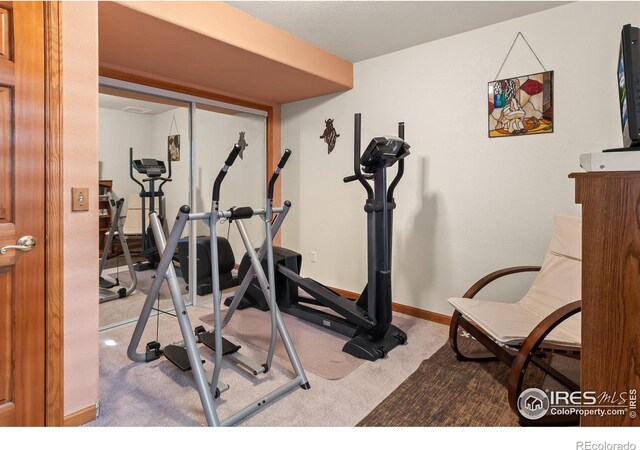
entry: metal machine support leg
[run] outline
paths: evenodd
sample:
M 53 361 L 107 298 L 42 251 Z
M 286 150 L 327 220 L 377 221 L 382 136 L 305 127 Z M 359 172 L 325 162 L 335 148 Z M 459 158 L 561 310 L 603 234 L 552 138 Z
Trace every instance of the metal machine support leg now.
M 242 220 L 236 220 L 237 227 L 246 249 L 250 257 L 251 264 L 266 299 L 268 299 L 271 317 L 271 338 L 265 365 L 270 368 L 275 348 L 276 343 L 277 341 L 277 321 L 275 317 L 277 306 L 273 307 L 275 303 L 272 299 L 270 286 L 262 268 L 260 259 L 255 251 L 249 238 L 243 223 Z M 269 238 L 266 242 L 270 242 Z
M 129 296 L 136 289 L 138 281 L 129 249 L 127 241 L 122 228 L 122 225 L 118 219 L 118 225 L 117 230 L 123 251 L 126 263 L 128 267 L 131 278 L 131 283 L 130 287 L 126 290 L 126 296 Z
M 189 187 L 189 205 L 191 210 L 195 210 L 197 203 L 197 190 L 195 185 L 196 181 L 197 162 L 196 155 L 196 122 L 197 108 L 195 102 L 189 102 L 189 180 L 191 180 Z M 197 229 L 197 221 L 191 221 L 189 232 L 189 255 L 197 255 L 196 243 Z M 188 286 L 196 286 L 197 268 L 197 258 L 188 258 L 188 265 L 189 275 Z M 196 289 L 189 289 L 189 303 L 194 306 L 197 306 L 198 299 L 196 295 Z
M 135 361 L 146 361 L 145 355 L 136 353 L 136 350 L 141 338 L 155 300 L 157 296 L 163 280 L 167 280 L 183 339 L 199 394 L 204 412 L 209 426 L 219 426 L 220 422 L 215 411 L 214 398 L 209 388 L 205 373 L 190 322 L 179 286 L 178 280 L 172 262 L 172 258 L 188 217 L 188 207 L 186 211 L 181 210 L 167 242 L 165 240 L 161 224 L 156 213 L 152 212 L 149 216 L 150 222 L 161 258 L 156 274 L 156 278 L 148 295 L 128 349 L 128 356 Z
M 108 234 L 100 261 L 99 268 L 99 273 L 101 277 L 108 255 L 108 251 L 112 245 L 114 237 L 117 233 L 124 255 L 126 264 L 127 264 L 131 280 L 130 286 L 126 290 L 124 295 L 116 293 L 99 298 L 100 303 L 128 296 L 137 288 L 137 275 L 131 257 L 127 242 L 122 229 L 120 219 L 122 208 L 124 203 L 121 199 L 117 204 L 116 209 L 112 216 L 112 222 L 110 230 Z M 111 205 L 113 201 L 112 194 L 106 194 Z
M 250 267 L 247 273 L 243 279 L 238 289 L 234 295 L 232 303 L 230 304 L 222 324 L 223 329 L 227 325 L 234 313 L 237 307 L 244 296 L 255 275 L 254 267 Z M 271 235 L 272 239 L 275 237 L 279 230 L 290 209 L 290 204 L 287 200 L 284 204 L 281 212 L 277 216 L 271 228 Z M 262 244 L 258 252 L 258 256 L 261 260 L 267 250 L 266 239 Z
M 272 305 L 276 305 L 275 282 L 275 273 L 273 257 L 273 239 L 266 239 L 267 249 L 267 268 L 269 285 L 271 318 L 272 332 L 271 340 L 274 351 L 275 349 L 277 334 L 277 305 L 275 309 Z M 267 198 L 266 204 L 265 225 L 265 236 L 270 237 L 272 236 L 271 226 L 272 210 L 271 199 Z M 272 360 L 268 359 L 266 368 L 270 368 Z M 271 358 L 274 356 L 270 353 Z
M 214 201 L 211 208 L 212 213 L 209 219 L 210 239 L 210 254 L 212 282 L 212 289 L 214 316 L 214 340 L 216 351 L 214 355 L 215 363 L 211 387 L 212 392 L 215 396 L 215 389 L 219 380 L 220 373 L 222 365 L 222 338 L 221 333 L 222 329 L 221 312 L 221 295 L 219 279 L 218 262 L 217 237 L 216 228 L 218 219 L 217 213 L 218 207 L 217 202 Z
M 281 315 L 276 301 L 269 305 L 270 309 L 275 316 L 277 329 L 282 339 L 285 349 L 296 374 L 300 379 L 300 386 L 308 389 L 308 380 L 301 364 Z M 246 249 L 249 254 L 252 265 L 266 300 L 271 298 L 268 292 L 268 281 L 266 278 L 259 259 L 248 238 L 246 231 L 243 226 L 238 225 L 239 230 L 245 244 Z M 236 221 L 237 225 L 242 221 Z M 273 351 L 270 347 L 270 353 Z
M 172 256 L 167 252 L 161 258 L 157 268 L 158 271 L 143 305 L 142 309 L 131 339 L 127 352 L 128 356 L 132 361 L 139 362 L 146 362 L 146 353 L 137 353 L 137 349 L 148 321 L 157 297 L 159 291 L 166 276 L 164 276 L 172 262 Z M 187 220 L 188 216 L 180 213 L 173 227 L 169 237 L 170 242 L 175 236 L 180 236 Z

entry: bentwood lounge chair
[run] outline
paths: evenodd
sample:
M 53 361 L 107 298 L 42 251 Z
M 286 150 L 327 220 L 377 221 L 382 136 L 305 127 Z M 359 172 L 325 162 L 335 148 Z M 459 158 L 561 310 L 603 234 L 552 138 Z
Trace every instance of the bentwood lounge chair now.
M 520 266 L 499 270 L 486 276 L 473 285 L 462 298 L 452 298 L 448 300 L 455 309 L 451 322 L 449 342 L 459 361 L 484 361 L 498 359 L 509 367 L 508 392 L 510 407 L 518 415 L 521 424 L 551 425 L 577 423 L 577 416 L 547 416 L 535 421 L 527 420 L 518 410 L 517 403 L 522 389 L 527 367 L 532 362 L 572 391 L 580 390 L 578 384 L 549 364 L 544 358 L 549 352 L 561 353 L 565 356 L 579 358 L 581 341 L 581 233 L 581 217 L 559 215 L 554 218 L 552 238 L 542 267 L 530 266 Z M 522 299 L 514 303 L 507 303 L 474 299 L 478 292 L 493 281 L 504 276 L 529 271 L 539 271 L 535 281 Z M 464 355 L 458 344 L 458 328 L 466 331 L 490 352 Z

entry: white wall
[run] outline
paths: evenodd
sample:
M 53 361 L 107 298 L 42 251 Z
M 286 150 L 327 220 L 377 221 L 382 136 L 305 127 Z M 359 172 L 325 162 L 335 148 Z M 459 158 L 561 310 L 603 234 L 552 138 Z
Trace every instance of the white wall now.
M 168 158 L 168 135 L 180 134 L 180 161 L 172 161 L 172 181 L 167 183 L 162 187 L 165 194 L 164 204 L 165 210 L 165 221 L 168 231 L 172 227 L 179 209 L 182 205 L 189 204 L 189 168 L 190 164 L 189 149 L 190 144 L 189 131 L 189 110 L 187 106 L 175 108 L 169 111 L 152 116 L 152 120 L 150 138 L 151 146 L 150 153 L 151 157 L 167 162 Z M 175 123 L 172 129 L 172 121 L 175 116 Z
M 226 176 L 221 191 L 221 208 L 226 209 L 236 206 L 264 207 L 266 170 L 266 130 L 264 117 L 245 114 L 229 115 L 198 109 L 196 131 L 197 142 L 196 153 L 196 164 L 197 168 L 196 181 L 198 202 L 196 206 L 199 211 L 210 209 L 213 183 L 217 175 L 233 146 L 238 140 L 240 131 L 245 131 L 245 140 L 248 144 L 243 154 L 243 159 L 238 158 Z M 218 225 L 218 235 L 228 237 L 238 264 L 245 252 L 245 248 L 238 233 L 236 226 L 227 222 Z M 255 248 L 259 247 L 264 239 L 264 222 L 255 218 L 244 223 Z M 208 234 L 207 230 L 203 224 L 199 222 L 197 234 Z
M 294 205 L 284 227 L 283 245 L 300 251 L 304 256 L 303 272 L 329 285 L 358 292 L 365 284 L 366 258 L 364 191 L 358 184 L 343 185 L 342 176 L 352 173 L 353 112 L 363 113 L 363 147 L 374 136 L 396 133 L 397 121 L 406 121 L 406 139 L 412 146 L 404 177 L 396 192 L 393 270 L 394 302 L 442 313 L 451 313 L 445 298 L 462 295 L 468 287 L 489 271 L 509 266 L 542 263 L 554 212 L 581 213 L 574 203 L 574 183 L 566 175 L 579 170 L 578 155 L 622 145 L 617 98 L 616 63 L 622 24 L 640 22 L 639 2 L 578 2 L 404 50 L 355 64 L 355 88 L 349 92 L 283 105 L 282 141 L 296 150 L 284 176 L 283 199 L 291 199 Z M 555 70 L 554 102 L 555 124 L 554 134 L 491 139 L 487 138 L 487 82 L 492 81 L 518 30 L 524 34 L 548 70 Z M 538 72 L 540 67 L 521 39 L 516 45 L 499 78 Z M 531 279 L 527 274 L 488 292 L 501 298 L 517 297 Z M 332 117 L 341 136 L 331 156 L 319 136 L 326 118 Z M 318 263 L 309 263 L 311 251 L 317 252 Z
M 128 195 L 139 193 L 139 187 L 129 178 L 129 149 L 134 148 L 134 158 L 151 157 L 152 141 L 152 130 L 153 116 L 138 114 L 106 108 L 99 108 L 99 154 L 100 180 L 113 180 L 113 191 L 120 197 L 125 199 L 124 212 L 126 212 Z

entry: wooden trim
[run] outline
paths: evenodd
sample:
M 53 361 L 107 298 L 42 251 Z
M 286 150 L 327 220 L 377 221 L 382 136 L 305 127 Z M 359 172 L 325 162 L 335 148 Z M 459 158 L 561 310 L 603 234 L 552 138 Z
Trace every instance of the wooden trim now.
M 346 298 L 353 300 L 357 300 L 360 296 L 360 294 L 350 291 L 341 289 L 339 288 L 326 286 L 330 289 L 334 291 L 340 295 Z
M 449 325 L 451 321 L 451 316 L 422 309 L 393 302 L 392 307 L 393 311 L 441 324 Z M 328 287 L 332 290 L 346 298 L 353 300 L 359 299 L 360 294 L 354 292 L 333 287 Z
M 421 309 L 416 307 L 400 304 L 393 302 L 393 311 L 409 315 L 415 317 L 441 324 L 449 325 L 451 321 L 451 316 L 443 314 Z
M 156 78 L 134 74 L 107 67 L 101 65 L 99 69 L 99 76 L 110 78 L 167 90 L 232 104 L 265 111 L 271 115 L 274 112 L 272 106 L 216 93 L 211 91 L 200 89 L 171 82 L 160 80 Z
M 93 421 L 97 418 L 97 408 L 95 404 L 82 409 L 64 416 L 64 427 L 75 427 L 80 426 Z
M 46 365 L 45 380 L 46 386 L 45 425 L 50 426 L 62 426 L 65 422 L 64 413 L 63 332 L 63 213 L 64 209 L 63 196 L 62 133 L 62 100 L 61 1 L 44 2 L 45 26 L 45 64 L 46 88 L 45 92 L 46 122 L 46 221 L 45 225 L 46 243 L 45 251 L 46 259 L 46 289 L 45 293 L 46 297 Z
M 0 408 L 0 422 L 4 424 L 9 427 L 17 426 L 16 420 L 15 409 L 15 403 L 4 403 Z

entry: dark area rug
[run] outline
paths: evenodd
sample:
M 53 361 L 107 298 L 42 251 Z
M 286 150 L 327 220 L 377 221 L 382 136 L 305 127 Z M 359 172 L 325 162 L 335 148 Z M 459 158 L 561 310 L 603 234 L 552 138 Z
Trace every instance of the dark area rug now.
M 430 358 L 422 362 L 418 369 L 404 382 L 361 421 L 358 426 L 402 427 L 417 426 L 519 426 L 517 417 L 511 410 L 508 403 L 507 383 L 508 367 L 498 361 L 484 362 L 459 362 L 447 343 Z M 532 364 L 528 369 L 524 387 L 538 387 L 559 390 L 567 390 L 562 385 Z M 579 361 L 560 356 L 553 356 L 550 360 L 551 365 L 561 370 L 575 380 L 579 380 Z M 482 346 L 472 339 L 460 337 L 460 347 L 466 352 L 482 350 Z

